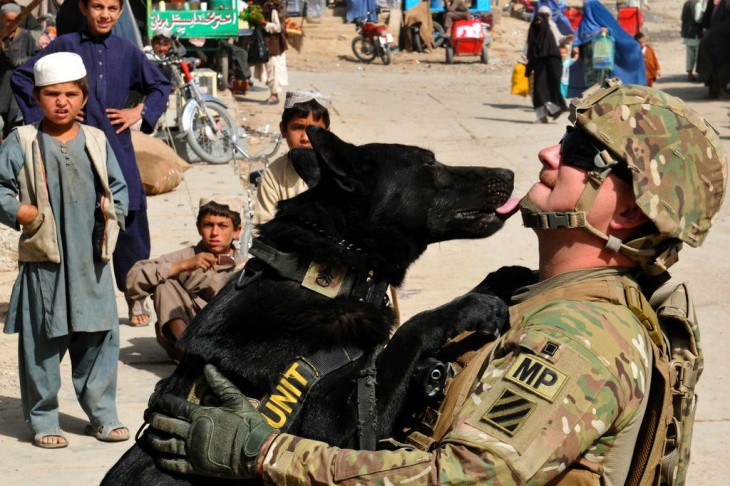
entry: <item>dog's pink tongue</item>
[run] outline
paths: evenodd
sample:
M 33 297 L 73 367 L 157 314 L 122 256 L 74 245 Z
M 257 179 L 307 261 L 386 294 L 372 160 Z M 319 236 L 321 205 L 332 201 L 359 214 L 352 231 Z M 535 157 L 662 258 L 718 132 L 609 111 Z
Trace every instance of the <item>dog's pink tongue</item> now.
M 495 212 L 508 218 L 514 214 L 518 211 L 518 206 L 520 199 L 512 197 L 508 199 L 508 201 L 503 205 L 497 208 L 496 208 Z

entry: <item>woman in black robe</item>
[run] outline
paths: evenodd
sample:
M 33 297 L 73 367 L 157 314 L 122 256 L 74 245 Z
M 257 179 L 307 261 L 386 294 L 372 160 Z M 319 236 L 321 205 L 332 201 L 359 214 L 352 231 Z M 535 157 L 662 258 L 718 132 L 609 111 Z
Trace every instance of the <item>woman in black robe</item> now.
M 561 94 L 560 85 L 562 70 L 562 62 L 558 46 L 550 28 L 548 15 L 544 13 L 538 13 L 528 31 L 528 38 L 526 76 L 533 75 L 533 88 L 532 99 L 536 114 L 535 123 L 548 123 L 548 117 L 557 118 L 562 112 L 567 111 L 566 103 Z

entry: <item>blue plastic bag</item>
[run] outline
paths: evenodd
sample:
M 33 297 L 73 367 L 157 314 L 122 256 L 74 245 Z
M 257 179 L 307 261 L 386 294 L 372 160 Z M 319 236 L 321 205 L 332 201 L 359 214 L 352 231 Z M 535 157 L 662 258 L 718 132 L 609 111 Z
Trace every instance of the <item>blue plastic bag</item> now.
M 613 37 L 605 34 L 600 34 L 593 40 L 592 51 L 592 62 L 594 70 L 605 70 L 609 71 L 613 70 L 615 55 L 615 41 Z

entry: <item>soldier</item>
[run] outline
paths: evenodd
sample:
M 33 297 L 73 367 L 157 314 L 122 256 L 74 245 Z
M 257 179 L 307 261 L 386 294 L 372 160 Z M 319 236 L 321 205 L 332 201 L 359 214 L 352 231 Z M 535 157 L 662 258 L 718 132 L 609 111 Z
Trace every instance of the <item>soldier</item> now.
M 654 441 L 654 435 L 639 435 L 649 396 L 657 334 L 646 325 L 653 312 L 640 291 L 640 282 L 666 275 L 683 243 L 700 246 L 723 200 L 727 176 L 727 158 L 716 131 L 679 99 L 645 86 L 622 86 L 617 78 L 590 89 L 571 104 L 571 123 L 560 144 L 542 150 L 538 156 L 542 166 L 539 179 L 519 204 L 526 226 L 534 228 L 539 244 L 538 282 L 513 293 L 510 311 L 511 328 L 492 345 L 485 346 L 453 382 L 446 395 L 447 402 L 464 390 L 469 391 L 450 416 L 443 436 L 426 452 L 412 448 L 374 451 L 343 450 L 321 442 L 277 433 L 231 383 L 207 365 L 205 376 L 222 401 L 221 407 L 201 407 L 169 395 L 162 397 L 151 421 L 150 443 L 160 454 L 159 465 L 173 472 L 236 478 L 263 477 L 267 484 L 439 484 L 443 483 L 536 484 L 571 481 L 587 484 L 627 484 L 634 450 Z M 486 282 L 499 281 L 502 275 L 497 271 Z M 455 386 L 462 376 L 465 387 Z

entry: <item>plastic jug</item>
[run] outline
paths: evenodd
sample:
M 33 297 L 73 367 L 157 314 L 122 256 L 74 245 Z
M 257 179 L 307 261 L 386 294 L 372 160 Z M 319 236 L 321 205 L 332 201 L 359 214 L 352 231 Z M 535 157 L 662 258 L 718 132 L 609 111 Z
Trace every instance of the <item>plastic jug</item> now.
M 601 33 L 593 40 L 592 51 L 592 62 L 594 70 L 613 70 L 615 54 L 615 40 L 611 36 Z

